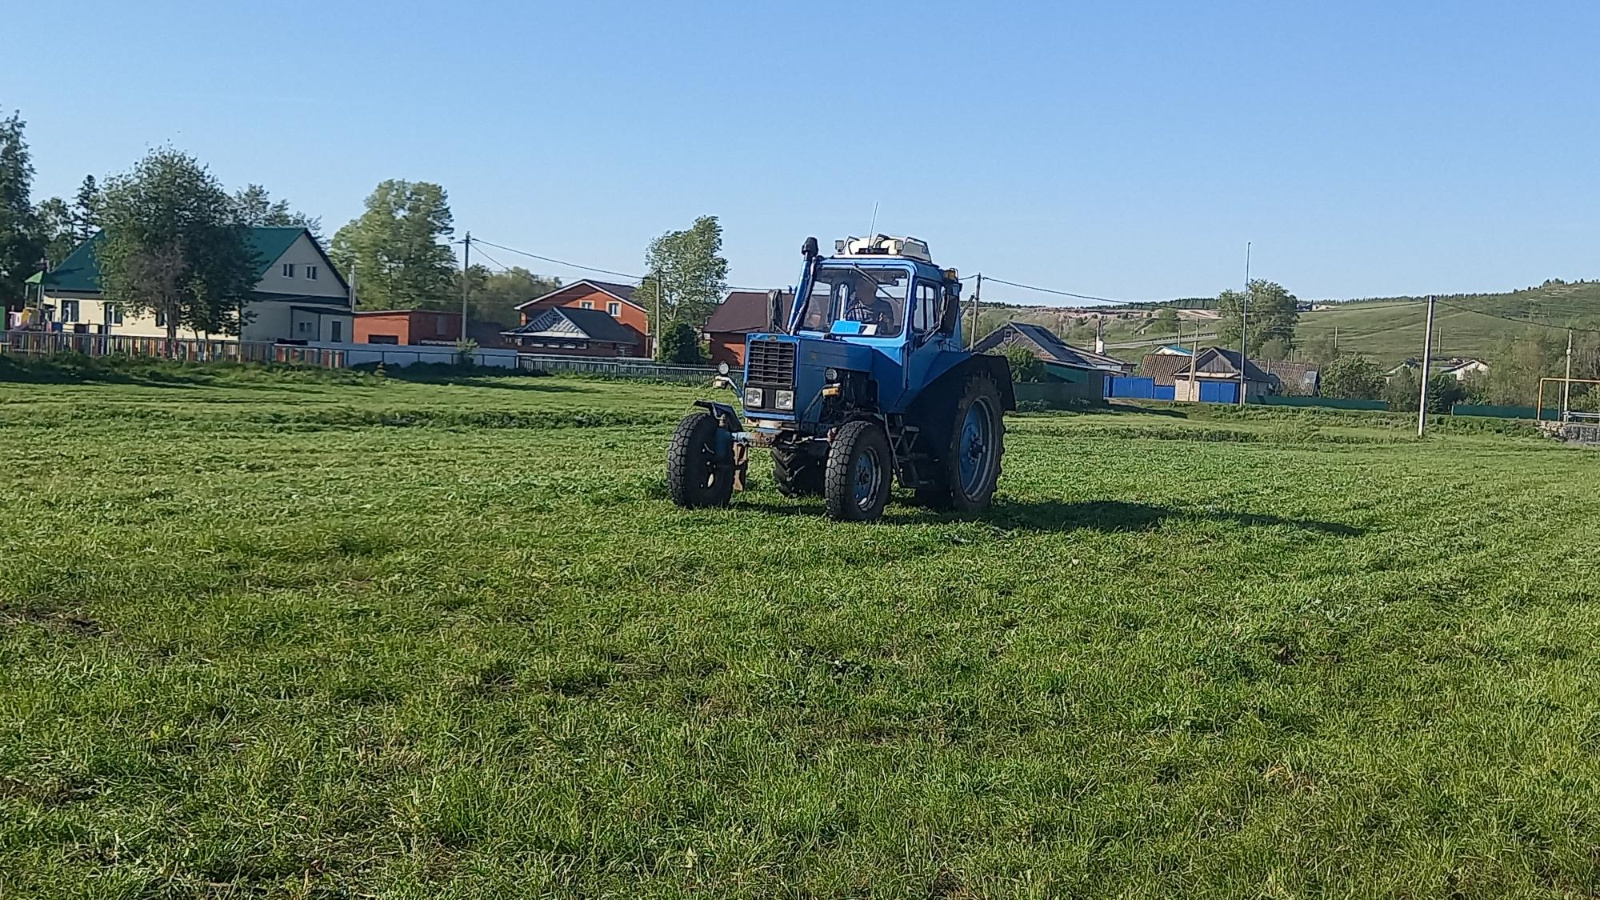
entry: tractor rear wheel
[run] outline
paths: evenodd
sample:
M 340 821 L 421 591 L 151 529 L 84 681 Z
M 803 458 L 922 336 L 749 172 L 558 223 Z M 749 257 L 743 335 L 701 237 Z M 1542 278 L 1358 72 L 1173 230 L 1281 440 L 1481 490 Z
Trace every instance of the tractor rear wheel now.
M 997 487 L 1004 447 L 1003 408 L 999 390 L 989 373 L 975 373 L 968 377 L 947 419 L 949 430 L 944 452 L 935 469 L 934 483 L 917 491 L 917 501 L 922 505 L 965 512 L 979 511 L 988 507 Z
M 719 461 L 717 451 L 719 427 L 714 417 L 706 412 L 690 414 L 677 426 L 668 448 L 668 488 L 672 501 L 683 508 L 728 506 L 733 491 L 734 469 L 731 461 Z
M 774 481 L 779 492 L 786 497 L 820 496 L 824 490 L 825 462 L 801 450 L 774 447 L 772 451 Z
M 883 428 L 871 421 L 858 420 L 849 422 L 837 429 L 830 443 L 826 466 L 824 494 L 828 516 L 847 521 L 871 521 L 880 516 L 889 497 L 893 470 L 891 449 Z

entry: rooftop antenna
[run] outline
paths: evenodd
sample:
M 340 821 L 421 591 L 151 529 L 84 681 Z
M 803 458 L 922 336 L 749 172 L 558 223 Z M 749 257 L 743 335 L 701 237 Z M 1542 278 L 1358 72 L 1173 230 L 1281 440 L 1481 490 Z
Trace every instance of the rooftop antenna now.
M 875 223 L 878 212 L 879 202 L 875 200 L 871 223 L 867 234 L 868 246 L 870 247 L 875 245 Z

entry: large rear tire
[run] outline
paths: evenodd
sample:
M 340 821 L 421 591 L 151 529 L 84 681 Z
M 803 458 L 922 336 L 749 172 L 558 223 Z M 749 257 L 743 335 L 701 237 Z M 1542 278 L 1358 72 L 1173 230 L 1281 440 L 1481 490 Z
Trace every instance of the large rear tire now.
M 734 468 L 731 461 L 722 462 L 717 459 L 718 425 L 714 417 L 707 413 L 693 413 L 681 421 L 674 433 L 668 448 L 668 486 L 671 499 L 679 506 L 688 508 L 728 506 L 734 485 Z
M 825 471 L 825 461 L 800 450 L 788 450 L 776 447 L 772 451 L 774 481 L 779 492 L 786 497 L 793 498 L 822 495 L 824 491 Z
M 871 521 L 880 517 L 889 497 L 893 472 L 892 452 L 884 430 L 875 422 L 860 420 L 847 423 L 834 432 L 827 458 L 824 493 L 827 512 L 830 517 L 846 521 Z
M 969 375 L 949 415 L 947 445 L 935 468 L 934 483 L 917 491 L 917 503 L 935 508 L 971 512 L 981 511 L 990 505 L 1001 473 L 1005 430 L 1000 392 L 992 377 L 986 371 Z

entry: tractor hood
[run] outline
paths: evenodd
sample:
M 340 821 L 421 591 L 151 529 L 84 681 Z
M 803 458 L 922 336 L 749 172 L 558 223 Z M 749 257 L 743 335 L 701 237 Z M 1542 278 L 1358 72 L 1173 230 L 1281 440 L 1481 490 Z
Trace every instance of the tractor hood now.
M 828 369 L 872 373 L 890 361 L 886 356 L 871 347 L 842 340 L 777 333 L 754 333 L 747 336 L 745 362 L 744 406 L 747 413 L 769 419 L 814 420 L 820 412 L 816 402 L 825 383 Z M 780 402 L 779 392 L 793 392 L 793 404 Z

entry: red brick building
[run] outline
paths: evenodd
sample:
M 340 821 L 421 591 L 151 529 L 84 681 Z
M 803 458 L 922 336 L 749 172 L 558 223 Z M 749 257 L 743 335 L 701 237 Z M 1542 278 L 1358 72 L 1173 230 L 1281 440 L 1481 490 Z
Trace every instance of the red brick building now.
M 413 345 L 420 344 L 452 344 L 461 337 L 460 313 L 438 310 L 409 309 L 361 311 L 354 314 L 353 339 L 356 343 Z
M 517 308 L 522 317 L 522 326 L 526 327 L 542 314 L 556 307 L 602 312 L 634 334 L 631 343 L 637 350 L 623 355 L 649 355 L 649 325 L 647 311 L 633 300 L 635 287 L 616 283 L 585 279 L 564 286 L 552 292 L 521 304 Z
M 746 338 L 749 333 L 764 331 L 768 326 L 767 293 L 752 291 L 732 291 L 708 318 L 703 330 L 710 347 L 710 359 L 713 364 L 727 362 L 731 367 L 738 368 L 743 366 Z M 785 292 L 781 299 L 782 316 L 786 321 L 793 304 L 793 294 Z

